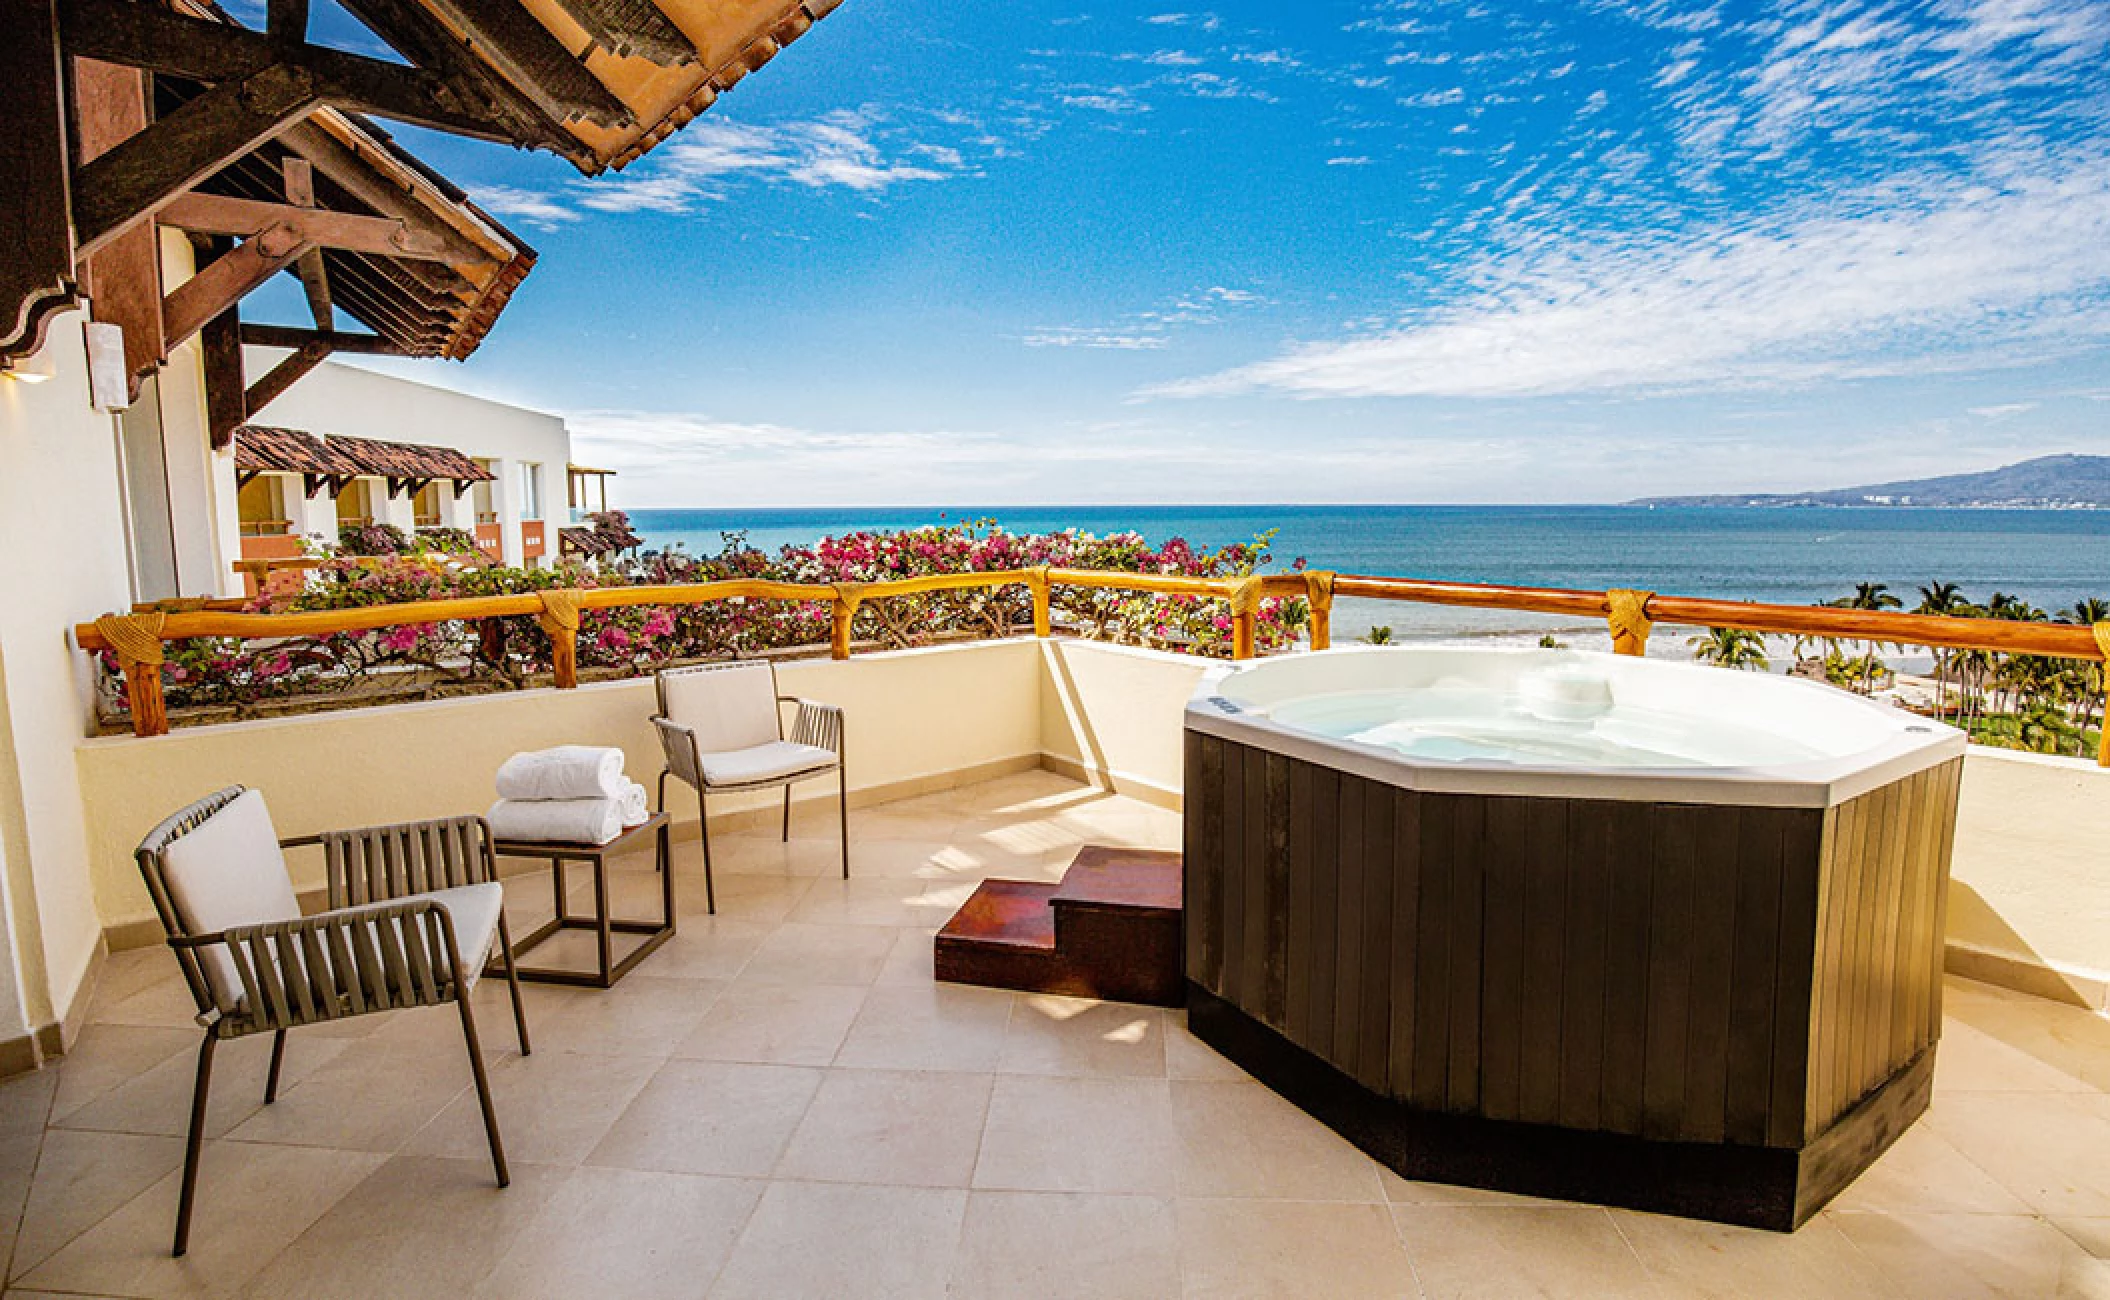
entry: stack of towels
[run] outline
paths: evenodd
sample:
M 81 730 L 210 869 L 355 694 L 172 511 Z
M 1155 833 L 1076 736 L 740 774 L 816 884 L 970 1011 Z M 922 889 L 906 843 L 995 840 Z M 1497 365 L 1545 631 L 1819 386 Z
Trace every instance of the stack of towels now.
M 628 827 L 639 825 L 650 819 L 646 789 L 625 776 L 622 749 L 564 745 L 542 751 L 518 754 L 504 762 L 496 777 L 498 799 L 487 815 L 495 837 L 505 840 L 579 844 L 604 844 L 616 838 Z

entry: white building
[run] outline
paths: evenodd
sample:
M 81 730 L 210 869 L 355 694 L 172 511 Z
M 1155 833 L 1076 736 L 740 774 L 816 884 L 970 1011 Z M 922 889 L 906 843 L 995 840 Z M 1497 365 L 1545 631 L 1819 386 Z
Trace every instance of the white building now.
M 469 531 L 491 561 L 534 568 L 555 561 L 559 530 L 570 518 L 555 494 L 562 488 L 570 500 L 570 437 L 561 417 L 352 366 L 325 362 L 249 418 L 264 436 L 238 430 L 234 455 L 219 465 L 218 534 L 233 595 L 242 591 L 234 562 L 278 559 L 299 554 L 303 538 L 334 542 L 343 525 L 389 523 L 407 534 L 424 527 Z M 309 465 L 292 445 L 289 456 L 259 456 L 260 446 L 274 430 L 299 430 L 356 453 Z M 358 456 L 363 439 L 409 450 L 445 449 L 461 456 L 387 457 Z M 265 349 L 251 349 L 249 369 L 260 374 L 279 358 Z M 489 478 L 467 478 L 469 470 L 482 470 Z M 404 471 L 349 474 L 358 469 Z

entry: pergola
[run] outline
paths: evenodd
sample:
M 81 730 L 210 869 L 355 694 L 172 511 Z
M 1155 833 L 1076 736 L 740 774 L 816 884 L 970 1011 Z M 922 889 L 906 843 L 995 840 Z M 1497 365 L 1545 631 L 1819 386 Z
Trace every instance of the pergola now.
M 307 0 L 269 0 L 266 30 L 247 29 L 208 0 L 0 0 L 0 176 L 0 363 L 35 351 L 53 314 L 86 301 L 95 321 L 122 329 L 123 369 L 133 389 L 189 337 L 200 338 L 213 443 L 223 447 L 247 417 L 334 351 L 463 358 L 475 349 L 534 260 L 533 250 L 368 120 L 375 117 L 561 154 L 587 176 L 626 165 L 680 128 L 836 6 L 839 0 L 339 0 L 405 61 L 397 63 L 312 42 Z M 313 328 L 243 325 L 239 301 L 281 269 L 300 276 Z M 186 231 L 197 250 L 198 271 L 184 283 L 164 287 L 158 226 Z M 243 375 L 242 343 L 287 347 L 291 354 L 252 384 Z

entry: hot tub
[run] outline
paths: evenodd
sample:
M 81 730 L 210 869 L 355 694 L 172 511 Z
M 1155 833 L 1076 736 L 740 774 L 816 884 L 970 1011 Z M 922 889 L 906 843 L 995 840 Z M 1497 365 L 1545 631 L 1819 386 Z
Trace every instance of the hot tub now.
M 1192 1031 L 1404 1176 L 1791 1230 L 1858 1174 L 1926 1107 L 1941 1018 L 1942 917 L 1964 740 L 1958 731 L 1815 683 L 1689 665 L 1577 652 L 1370 648 L 1293 656 L 1211 671 L 1186 709 L 1185 960 Z

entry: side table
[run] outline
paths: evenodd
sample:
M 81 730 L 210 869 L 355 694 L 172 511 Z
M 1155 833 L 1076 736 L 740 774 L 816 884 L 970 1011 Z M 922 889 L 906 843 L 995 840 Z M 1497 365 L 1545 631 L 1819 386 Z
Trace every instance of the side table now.
M 582 970 L 550 966 L 518 965 L 519 979 L 603 989 L 609 988 L 675 933 L 676 915 L 669 845 L 670 816 L 662 811 L 603 845 L 496 840 L 492 849 L 497 856 L 547 860 L 551 865 L 556 915 L 514 944 L 515 961 L 561 930 L 592 930 L 597 936 L 598 969 Z M 609 857 L 627 850 L 649 835 L 655 838 L 656 867 L 661 883 L 661 914 L 659 919 L 618 919 L 611 915 L 607 870 Z M 574 915 L 567 904 L 567 864 L 586 863 L 593 869 L 595 911 L 590 915 Z M 617 960 L 614 956 L 614 935 L 644 935 L 643 941 Z

